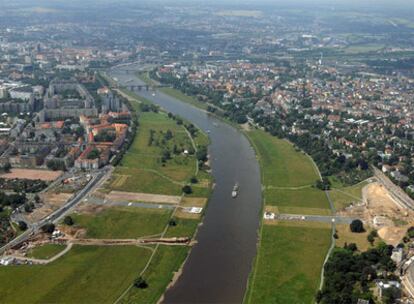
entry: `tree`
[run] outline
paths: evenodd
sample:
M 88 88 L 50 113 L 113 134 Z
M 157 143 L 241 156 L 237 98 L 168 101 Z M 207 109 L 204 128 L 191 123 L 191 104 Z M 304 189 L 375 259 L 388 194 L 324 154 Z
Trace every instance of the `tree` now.
M 94 148 L 92 151 L 91 150 L 87 156 L 87 159 L 95 159 L 100 157 L 100 151 L 98 149 Z
M 165 134 L 164 138 L 167 140 L 169 140 L 173 138 L 173 132 L 172 134 L 171 130 L 168 129 Z
M 72 217 L 70 216 L 65 216 L 64 221 L 63 220 L 64 224 L 65 224 L 69 226 L 72 226 L 74 223 L 74 221 Z
M 23 221 L 19 221 L 18 223 L 19 229 L 23 231 L 27 230 L 28 227 L 26 222 Z
M 355 243 L 351 243 L 349 244 L 345 244 L 344 248 L 353 252 L 354 252 L 358 250 L 357 245 Z
M 169 226 L 176 226 L 177 224 L 176 220 L 174 219 L 170 219 L 169 222 Z
M 48 223 L 44 225 L 43 224 L 42 228 L 41 228 L 44 233 L 52 234 L 53 233 L 55 229 L 55 225 L 52 223 Z
M 315 184 L 316 187 L 321 190 L 330 190 L 331 185 L 330 181 L 326 178 L 321 179 L 323 180 L 317 180 Z
M 191 186 L 187 185 L 185 185 L 182 189 L 182 191 L 186 194 L 190 194 L 192 193 L 192 189 Z
M 32 212 L 34 207 L 33 203 L 26 203 L 25 202 L 24 207 L 25 212 L 30 213 Z
M 194 184 L 198 183 L 198 181 L 197 177 L 193 176 L 194 177 L 191 177 L 190 181 L 193 185 Z
M 140 289 L 144 289 L 148 287 L 148 285 L 145 279 L 143 279 L 140 275 L 136 280 L 135 278 L 134 285 L 135 287 Z
M 369 235 L 368 234 L 367 239 L 371 245 L 373 245 L 376 237 L 378 236 L 378 234 L 376 230 L 372 230 L 374 231 L 371 231 Z
M 64 171 L 66 170 L 66 167 L 64 162 L 60 160 L 50 159 L 52 160 L 47 161 L 47 167 L 52 170 L 55 171 L 59 170 Z
M 207 147 L 203 146 L 201 147 L 197 150 L 196 155 L 198 161 L 203 161 L 203 162 L 207 161 L 208 157 Z
M 361 233 L 365 231 L 363 226 L 363 222 L 361 220 L 357 219 L 351 222 L 350 227 L 351 232 L 356 233 Z
M 409 227 L 407 231 L 408 237 L 413 238 L 414 238 L 414 227 L 410 227 L 410 229 Z

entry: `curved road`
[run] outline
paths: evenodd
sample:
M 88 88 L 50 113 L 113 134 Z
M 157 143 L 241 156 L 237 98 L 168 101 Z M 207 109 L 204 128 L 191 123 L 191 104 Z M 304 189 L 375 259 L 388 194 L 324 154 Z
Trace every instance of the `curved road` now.
M 210 131 L 211 144 L 209 148 L 212 170 L 216 185 L 208 205 L 204 219 L 196 237 L 197 243 L 193 248 L 184 266 L 182 274 L 174 286 L 167 291 L 164 299 L 164 303 L 241 303 L 246 289 L 248 276 L 251 270 L 256 251 L 259 223 L 262 208 L 260 174 L 259 166 L 253 149 L 244 135 L 234 128 L 209 115 L 205 112 L 159 92 L 154 97 L 152 93 L 142 90 L 137 93 L 159 105 L 165 109 L 190 121 L 205 131 Z M 114 68 L 110 73 L 122 85 L 142 85 L 143 83 L 133 75 L 126 73 L 125 69 L 139 69 L 139 66 L 131 66 Z M 232 199 L 231 194 L 233 186 L 237 181 L 240 186 L 240 193 L 236 199 Z

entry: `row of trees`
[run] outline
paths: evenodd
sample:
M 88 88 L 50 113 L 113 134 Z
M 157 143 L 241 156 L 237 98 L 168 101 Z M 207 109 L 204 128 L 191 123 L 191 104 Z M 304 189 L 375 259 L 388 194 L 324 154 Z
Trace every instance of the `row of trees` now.
M 39 192 L 45 188 L 47 187 L 47 183 L 44 181 L 40 180 L 18 179 L 8 179 L 0 178 L 0 189 L 5 190 L 12 190 L 15 192 L 19 192 L 34 193 Z

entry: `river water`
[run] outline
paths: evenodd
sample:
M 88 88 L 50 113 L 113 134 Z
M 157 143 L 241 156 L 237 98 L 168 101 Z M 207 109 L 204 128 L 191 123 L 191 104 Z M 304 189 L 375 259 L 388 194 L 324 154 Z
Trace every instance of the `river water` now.
M 168 111 L 178 115 L 193 123 L 209 134 L 211 141 L 209 148 L 212 171 L 216 184 L 207 208 L 203 222 L 196 237 L 197 243 L 193 248 L 183 268 L 182 274 L 174 285 L 165 294 L 164 303 L 241 303 L 246 290 L 248 277 L 253 265 L 253 261 L 255 257 L 261 207 L 261 193 L 260 170 L 254 151 L 246 137 L 236 129 L 201 110 L 160 92 L 155 93 L 142 90 L 135 92 L 152 101 Z M 121 86 L 142 85 L 142 82 L 127 70 L 140 69 L 134 65 L 112 69 L 110 73 L 112 77 L 116 77 Z M 236 181 L 240 187 L 239 194 L 235 200 L 230 196 Z

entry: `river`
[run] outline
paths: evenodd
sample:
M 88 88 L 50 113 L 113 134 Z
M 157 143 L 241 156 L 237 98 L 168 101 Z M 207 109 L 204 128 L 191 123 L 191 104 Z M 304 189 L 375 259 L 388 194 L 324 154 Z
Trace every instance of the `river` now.
M 247 139 L 240 131 L 210 115 L 206 112 L 160 92 L 155 93 L 142 90 L 136 93 L 154 102 L 166 110 L 182 117 L 196 125 L 209 134 L 211 142 L 209 149 L 211 160 L 212 173 L 216 184 L 204 216 L 203 223 L 196 236 L 197 243 L 193 247 L 185 264 L 181 275 L 175 285 L 165 292 L 164 303 L 241 303 L 246 290 L 248 277 L 251 272 L 256 251 L 262 199 L 261 194 L 260 169 L 254 150 Z M 113 69 L 110 73 L 112 77 L 116 77 L 120 85 L 144 85 L 141 81 L 132 74 L 124 70 L 140 69 L 136 64 Z M 240 186 L 240 190 L 236 200 L 231 197 L 232 189 L 236 181 Z

